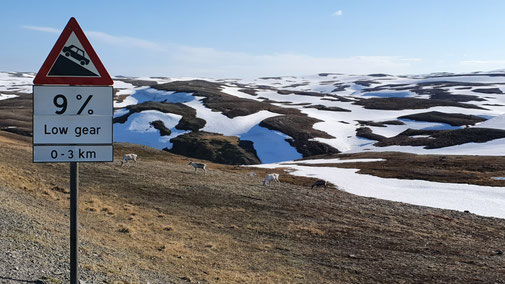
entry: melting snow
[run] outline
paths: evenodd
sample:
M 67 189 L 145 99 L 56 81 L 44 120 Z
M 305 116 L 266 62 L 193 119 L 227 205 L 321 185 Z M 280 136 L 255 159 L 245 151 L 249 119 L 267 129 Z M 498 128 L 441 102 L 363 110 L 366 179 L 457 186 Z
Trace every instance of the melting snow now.
M 114 125 L 114 142 L 125 142 L 146 145 L 154 148 L 161 149 L 166 148 L 171 149 L 173 145 L 169 140 L 173 138 L 188 132 L 190 131 L 182 131 L 175 128 L 175 127 L 179 122 L 182 116 L 174 114 L 169 114 L 153 110 L 150 110 L 132 114 L 124 124 L 116 123 Z M 155 129 L 150 123 L 157 120 L 161 120 L 164 124 L 166 128 L 170 129 L 172 135 L 168 136 L 160 136 L 159 130 Z
M 374 177 L 376 176 L 358 174 L 356 169 L 346 169 L 330 167 L 315 167 L 295 165 L 287 165 L 283 163 L 277 164 L 269 164 L 261 165 L 258 167 L 267 168 L 289 167 L 294 170 L 289 174 L 300 176 L 309 176 L 325 180 L 337 185 L 342 190 L 355 194 L 363 196 L 372 197 L 418 205 L 462 211 L 468 210 L 473 213 L 485 216 L 489 216 L 501 218 L 505 218 L 505 190 L 499 187 L 479 186 L 475 185 L 463 184 L 442 183 L 417 180 L 408 180 Z M 304 162 L 310 164 L 310 160 Z M 348 160 L 341 160 L 345 162 Z

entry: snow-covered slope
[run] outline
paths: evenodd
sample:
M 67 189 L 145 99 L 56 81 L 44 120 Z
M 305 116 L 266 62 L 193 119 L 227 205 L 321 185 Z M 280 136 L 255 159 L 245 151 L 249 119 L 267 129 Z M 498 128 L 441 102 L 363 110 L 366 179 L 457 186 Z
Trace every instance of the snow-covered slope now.
M 311 140 L 327 144 L 343 152 L 380 151 L 398 151 L 422 154 L 460 154 L 501 155 L 505 154 L 505 139 L 498 139 L 477 145 L 480 151 L 467 144 L 435 149 L 426 149 L 422 146 L 400 146 L 378 147 L 373 145 L 376 141 L 357 136 L 355 130 L 364 126 L 361 121 L 383 122 L 397 120 L 403 124 L 384 124 L 379 126 L 367 125 L 373 133 L 389 138 L 393 137 L 408 129 L 427 130 L 461 129 L 466 126 L 453 126 L 440 122 L 418 121 L 398 118 L 403 116 L 427 112 L 440 112 L 448 114 L 466 114 L 485 118 L 489 120 L 466 127 L 505 129 L 500 117 L 505 113 L 505 73 L 474 73 L 459 75 L 448 75 L 440 77 L 430 75 L 401 77 L 378 74 L 366 76 L 356 76 L 333 74 L 321 74 L 316 76 L 263 78 L 251 81 L 235 80 L 220 80 L 222 92 L 238 98 L 266 102 L 279 107 L 296 109 L 312 118 L 321 120 L 313 125 L 314 129 L 323 131 L 335 138 L 326 138 L 316 137 Z M 133 94 L 115 105 L 118 114 L 123 113 L 125 106 L 150 100 L 182 103 L 195 109 L 198 117 L 206 120 L 206 126 L 201 130 L 236 136 L 253 141 L 259 156 L 270 157 L 270 162 L 277 162 L 302 156 L 285 153 L 296 151 L 288 142 L 281 148 L 285 149 L 262 155 L 266 147 L 258 147 L 263 139 L 269 140 L 273 137 L 280 137 L 277 142 L 282 144 L 286 135 L 258 126 L 263 119 L 282 114 L 266 111 L 260 111 L 248 116 L 230 118 L 217 111 L 209 109 L 203 102 L 204 98 L 194 96 L 190 93 L 177 93 L 160 91 L 144 87 L 137 87 L 116 81 L 118 85 L 122 84 L 120 94 Z M 356 103 L 373 98 L 393 98 L 433 100 L 433 89 L 446 95 L 445 101 L 453 104 L 413 108 L 390 109 L 367 107 Z M 129 130 L 116 125 L 118 136 L 127 137 L 120 132 Z M 142 131 L 137 128 L 128 128 L 134 132 Z M 331 108 L 339 108 L 348 111 L 335 111 Z M 164 146 L 170 148 L 170 144 L 167 140 Z M 166 79 L 165 81 L 177 81 L 177 79 Z M 256 135 L 250 133 L 253 128 Z M 152 131 L 146 126 L 145 131 Z M 322 105 L 326 108 L 315 108 Z M 461 107 L 467 104 L 471 107 Z M 255 92 L 244 92 L 248 90 Z M 209 80 L 215 82 L 219 80 Z
M 213 97 L 200 88 L 194 87 L 191 82 L 198 78 L 114 78 L 114 87 L 116 91 L 115 119 L 124 118 L 114 124 L 114 141 L 137 143 L 161 149 L 173 147 L 171 139 L 192 131 L 179 126 L 185 114 L 149 109 L 132 112 L 132 107 L 151 102 L 156 102 L 193 110 L 194 119 L 204 120 L 205 124 L 195 127 L 200 131 L 218 133 L 251 141 L 258 157 L 264 163 L 264 167 L 290 167 L 294 170 L 291 174 L 302 175 L 325 179 L 352 193 L 421 205 L 460 210 L 466 210 L 483 215 L 505 218 L 505 194 L 501 188 L 461 184 L 438 183 L 425 181 L 389 179 L 357 174 L 355 169 L 324 168 L 290 164 L 289 161 L 301 158 L 300 145 L 311 141 L 330 146 L 344 153 L 394 151 L 424 154 L 492 155 L 501 156 L 505 155 L 505 136 L 500 136 L 505 129 L 505 71 L 495 72 L 479 72 L 467 74 L 436 74 L 409 76 L 393 76 L 385 74 L 358 75 L 326 74 L 297 77 L 279 77 L 261 78 L 251 81 L 232 79 L 200 79 L 219 87 L 212 91 L 219 96 Z M 8 100 L 31 92 L 32 73 L 0 72 L 0 100 Z M 443 130 L 453 130 L 456 138 L 469 134 L 474 129 L 496 129 L 498 134 L 483 142 L 474 137 L 466 142 L 430 147 L 416 141 L 438 140 L 435 134 Z M 293 113 L 308 120 L 315 119 L 319 120 L 307 126 L 315 132 L 303 132 L 296 138 L 296 129 L 282 120 L 281 126 L 291 127 L 290 131 L 265 127 L 264 121 L 286 116 Z M 257 111 L 250 111 L 243 115 L 230 115 L 234 109 L 242 109 L 245 101 L 257 103 Z M 157 85 L 182 81 L 185 91 L 170 91 Z M 391 140 L 408 130 L 414 131 L 403 144 Z M 171 135 L 160 136 L 161 131 L 153 125 L 153 121 L 160 121 Z M 305 137 L 311 135 L 305 142 L 295 143 L 297 139 Z M 237 103 L 229 103 L 229 98 L 236 98 Z M 362 135 L 363 129 L 374 135 Z M 390 143 L 380 144 L 378 140 L 385 140 Z M 403 118 L 417 116 L 416 120 Z

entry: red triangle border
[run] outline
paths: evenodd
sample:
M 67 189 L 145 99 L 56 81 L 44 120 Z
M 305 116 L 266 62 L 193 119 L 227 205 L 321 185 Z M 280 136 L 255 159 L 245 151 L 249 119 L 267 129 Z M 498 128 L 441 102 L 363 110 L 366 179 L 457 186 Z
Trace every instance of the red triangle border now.
M 74 17 L 72 17 L 67 24 L 45 61 L 33 81 L 34 85 L 77 85 L 106 86 L 113 85 L 113 81 L 96 53 L 79 25 Z M 100 76 L 101 77 L 79 77 L 53 76 L 49 77 L 47 76 L 50 70 L 71 34 L 73 31 L 84 49 L 95 66 Z

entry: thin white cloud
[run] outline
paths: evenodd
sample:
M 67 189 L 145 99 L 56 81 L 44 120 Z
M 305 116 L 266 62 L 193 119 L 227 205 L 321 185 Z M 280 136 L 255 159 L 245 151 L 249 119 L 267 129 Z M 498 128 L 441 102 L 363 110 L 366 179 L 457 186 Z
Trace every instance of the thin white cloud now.
M 461 65 L 476 66 L 496 65 L 505 65 L 505 60 L 465 60 L 460 62 Z
M 21 28 L 26 29 L 38 31 L 52 33 L 61 33 L 61 30 L 55 29 L 56 28 L 46 27 L 32 26 L 24 25 L 26 26 L 21 26 Z
M 341 57 L 319 57 L 310 55 L 289 53 L 257 54 L 251 54 L 240 52 L 234 52 L 222 51 L 210 48 L 199 48 L 184 46 L 177 46 L 171 53 L 171 66 L 180 71 L 199 71 L 198 76 L 231 76 L 250 77 L 270 75 L 300 75 L 315 74 L 323 72 L 333 72 L 358 74 L 379 73 L 383 72 L 397 74 L 410 73 L 414 64 L 420 63 L 421 59 L 396 56 L 363 56 Z
M 101 32 L 93 31 L 89 31 L 85 33 L 90 37 L 90 38 L 104 42 L 108 44 L 115 45 L 134 47 L 136 47 L 153 51 L 167 51 L 167 49 L 158 44 L 154 42 L 142 39 L 132 37 L 124 36 L 116 36 Z
M 339 10 L 335 12 L 332 14 L 335 16 L 342 16 L 343 15 L 343 11 L 341 10 Z
M 196 76 L 219 77 L 236 77 L 249 78 L 274 75 L 300 75 L 315 74 L 323 72 L 335 72 L 353 74 L 386 73 L 395 74 L 412 73 L 414 65 L 421 61 L 420 59 L 397 56 L 362 56 L 340 57 L 320 57 L 306 54 L 288 53 L 252 54 L 243 52 L 218 50 L 213 48 L 187 46 L 175 44 L 160 44 L 152 41 L 126 36 L 117 36 L 106 33 L 94 31 L 86 31 L 87 36 L 95 42 L 99 42 L 114 47 L 113 49 L 102 49 L 102 54 L 106 54 L 109 66 L 113 68 L 111 74 L 121 74 L 135 76 L 157 75 L 162 76 Z M 51 33 L 60 33 L 61 31 L 53 28 L 30 26 L 25 26 L 21 28 Z M 135 49 L 135 56 L 128 58 L 128 64 L 125 64 L 124 56 L 132 53 L 131 48 Z
M 505 67 L 505 60 L 462 60 L 464 61 L 460 61 L 457 70 L 461 70 L 463 67 L 463 70 L 469 71 L 482 70 L 491 70 L 504 69 Z
M 146 40 L 133 37 L 123 36 L 116 36 L 108 34 L 103 32 L 91 31 L 85 31 L 86 35 L 90 38 L 94 40 L 100 41 L 108 44 L 126 47 L 133 47 L 140 48 L 153 51 L 166 51 L 167 49 L 156 43 L 151 41 Z M 24 29 L 27 29 L 37 31 L 50 33 L 54 33 L 58 34 L 62 32 L 62 30 L 57 29 L 49 27 L 31 26 L 20 26 Z

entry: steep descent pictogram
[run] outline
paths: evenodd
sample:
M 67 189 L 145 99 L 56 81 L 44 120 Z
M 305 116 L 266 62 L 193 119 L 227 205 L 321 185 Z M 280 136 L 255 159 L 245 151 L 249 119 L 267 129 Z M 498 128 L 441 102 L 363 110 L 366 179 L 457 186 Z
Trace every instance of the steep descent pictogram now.
M 75 19 L 71 18 L 50 53 L 34 80 L 34 84 L 39 85 L 51 84 L 80 85 L 113 85 L 112 80 Z

